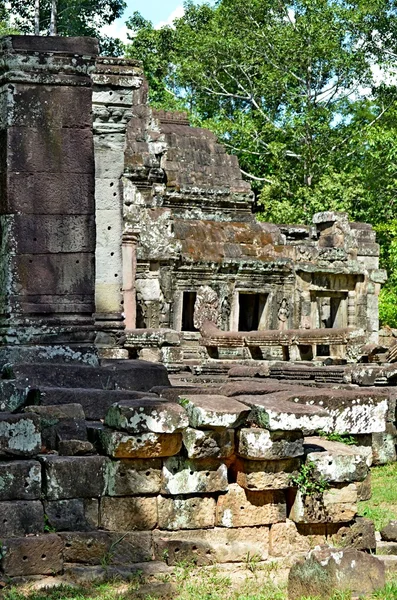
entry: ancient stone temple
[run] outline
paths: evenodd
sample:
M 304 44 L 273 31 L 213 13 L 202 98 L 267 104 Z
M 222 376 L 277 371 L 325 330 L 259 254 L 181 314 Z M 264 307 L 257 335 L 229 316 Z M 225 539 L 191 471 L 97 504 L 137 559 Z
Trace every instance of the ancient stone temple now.
M 113 333 L 120 326 L 120 313 L 125 313 L 125 345 L 131 355 L 175 365 L 184 361 L 217 358 L 304 360 L 324 357 L 357 358 L 358 343 L 378 342 L 378 293 L 386 274 L 378 269 L 379 250 L 371 225 L 349 223 L 346 214 L 328 212 L 315 215 L 312 226 L 275 225 L 256 221 L 253 212 L 253 194 L 248 183 L 243 180 L 236 157 L 227 154 L 210 131 L 191 127 L 184 114 L 152 110 L 147 103 L 147 86 L 139 66 L 131 61 L 99 59 L 94 77 L 94 123 L 96 160 L 97 238 L 97 311 Z M 225 332 L 238 332 L 235 336 Z
M 184 559 L 201 566 L 216 563 L 247 563 L 248 558 L 287 567 L 317 544 L 335 545 L 349 557 L 379 549 L 372 521 L 357 517 L 358 501 L 370 498 L 370 465 L 396 461 L 396 366 L 379 360 L 377 298 L 386 274 L 377 267 L 379 250 L 371 226 L 349 222 L 343 213 L 317 213 L 310 227 L 256 223 L 252 212 L 253 194 L 242 179 L 236 158 L 228 155 L 210 132 L 191 127 L 183 114 L 156 112 L 147 105 L 147 87 L 139 63 L 115 58 L 98 58 L 96 40 L 13 36 L 0 39 L 0 516 L 0 576 L 6 580 L 57 575 L 63 581 L 99 581 L 141 573 L 172 575 L 174 565 Z M 302 471 L 321 487 L 311 496 L 299 482 Z M 382 580 L 385 567 L 367 553 L 368 570 L 375 561 Z M 335 432 L 342 441 L 347 433 L 352 446 L 328 439 Z

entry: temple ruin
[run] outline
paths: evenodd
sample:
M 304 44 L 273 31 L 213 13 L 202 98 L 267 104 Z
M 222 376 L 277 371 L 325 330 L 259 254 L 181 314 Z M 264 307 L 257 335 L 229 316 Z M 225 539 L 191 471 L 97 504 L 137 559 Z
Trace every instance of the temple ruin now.
M 3 576 L 13 578 L 60 575 L 67 581 L 132 575 L 137 569 L 167 572 L 181 559 L 200 565 L 244 561 L 249 554 L 288 565 L 315 545 L 323 543 L 367 551 L 377 550 L 373 523 L 357 516 L 357 501 L 370 497 L 370 465 L 395 461 L 397 369 L 379 345 L 378 294 L 387 274 L 379 268 L 379 249 L 372 226 L 349 222 L 345 213 L 324 212 L 315 215 L 311 226 L 269 224 L 255 221 L 251 187 L 242 178 L 236 157 L 228 155 L 211 132 L 190 126 L 185 114 L 153 110 L 147 103 L 148 88 L 139 62 L 99 56 L 95 39 L 21 36 L 0 39 L 0 223 L 1 227 L 0 464 L 0 557 Z M 321 494 L 309 495 L 297 483 L 302 465 L 310 465 L 312 481 L 325 481 Z M 354 436 L 352 447 L 326 438 L 331 433 Z

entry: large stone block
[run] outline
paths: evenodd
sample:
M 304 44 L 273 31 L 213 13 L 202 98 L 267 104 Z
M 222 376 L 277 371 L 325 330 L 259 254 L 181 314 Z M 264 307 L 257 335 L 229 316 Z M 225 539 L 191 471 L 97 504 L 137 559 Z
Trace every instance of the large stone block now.
M 157 459 L 135 460 L 124 460 L 113 460 L 107 463 L 106 476 L 106 495 L 113 496 L 124 496 L 154 494 L 158 494 L 160 491 L 162 476 L 162 465 L 161 461 Z
M 35 500 L 40 498 L 41 492 L 41 466 L 39 462 L 34 460 L 12 460 L 14 461 L 0 462 L 0 500 Z
M 8 539 L 5 545 L 5 554 L 2 560 L 2 570 L 8 577 L 38 575 L 53 575 L 60 572 L 63 567 L 63 543 L 60 537 L 54 534 L 46 534 L 46 535 Z
M 104 429 L 100 433 L 101 444 L 106 454 L 114 458 L 152 458 L 173 456 L 179 452 L 182 446 L 182 437 L 181 433 L 166 434 L 152 433 L 144 433 L 137 435 L 130 435 L 108 429 Z
M 170 530 L 187 529 L 198 529 L 214 527 L 215 523 L 215 513 L 216 503 L 213 498 L 205 497 L 192 497 L 188 498 L 180 497 L 167 498 L 159 495 L 158 500 L 158 513 L 159 521 L 158 525 L 160 529 Z
M 238 441 L 238 454 L 243 457 L 248 459 L 271 460 L 279 460 L 298 457 L 304 455 L 303 440 L 303 435 L 301 431 L 270 431 L 266 429 L 257 428 L 243 429 L 239 430 Z
M 249 420 L 261 427 L 273 431 L 287 431 L 300 430 L 306 433 L 311 433 L 322 430 L 331 430 L 333 423 L 333 417 L 323 409 L 317 406 L 296 403 L 289 400 L 294 397 L 286 392 L 279 392 L 281 393 L 270 394 L 262 396 L 239 396 L 239 400 L 252 408 Z
M 182 561 L 193 562 L 198 565 L 210 565 L 216 563 L 245 562 L 248 556 L 254 556 L 263 561 L 268 558 L 269 538 L 269 528 L 264 526 L 259 528 L 244 528 L 228 529 L 222 528 L 176 531 L 169 532 L 157 530 L 153 532 L 153 538 L 155 558 L 162 561 L 166 555 L 167 564 L 172 566 Z
M 158 433 L 173 433 L 181 430 L 187 427 L 189 422 L 186 412 L 180 405 L 168 402 L 160 399 L 148 398 L 144 398 L 137 400 L 123 400 L 114 404 L 108 411 L 105 420 L 105 424 L 113 428 L 120 430 L 124 430 L 132 434 L 145 433 L 149 432 Z
M 47 524 L 56 531 L 90 531 L 98 527 L 98 520 L 99 512 L 98 499 L 89 499 L 75 498 L 70 499 L 45 502 L 44 506 Z
M 43 507 L 40 501 L 11 501 L 7 502 L 0 502 L 0 537 L 16 537 L 25 535 L 42 533 L 44 529 L 44 516 Z
M 40 452 L 41 446 L 41 437 L 39 427 L 39 420 L 36 415 L 18 414 L 0 413 L 0 456 L 19 456 L 28 457 L 36 455 Z
M 50 455 L 40 457 L 44 467 L 44 493 L 47 500 L 57 500 L 73 498 L 91 498 L 98 497 L 104 494 L 106 486 L 105 475 L 107 458 L 102 456 L 63 457 Z
M 379 559 L 366 553 L 353 549 L 340 549 L 325 547 L 318 547 L 311 551 L 304 561 L 300 561 L 291 568 L 288 579 L 288 600 L 297 600 L 303 597 L 315 597 L 321 600 L 328 600 L 337 592 L 344 592 L 352 594 L 356 597 L 368 596 L 385 585 L 385 566 Z
M 269 548 L 270 555 L 276 557 L 286 557 L 291 555 L 296 556 L 297 554 L 306 553 L 310 550 L 312 546 L 311 536 L 307 535 L 303 535 L 299 532 L 295 523 L 288 519 L 287 519 L 285 523 L 276 523 L 272 525 L 270 529 Z
M 94 162 L 92 132 L 88 129 L 61 128 L 52 131 L 50 136 L 48 129 L 39 129 L 32 127 L 13 126 L 8 129 L 8 169 L 14 172 L 69 173 L 94 174 Z
M 284 521 L 286 517 L 286 501 L 283 493 L 279 491 L 249 491 L 244 489 L 237 484 L 231 484 L 228 493 L 218 498 L 216 524 L 222 527 L 249 527 L 261 525 L 267 525 Z
M 18 282 L 22 287 L 19 293 L 21 297 L 27 296 L 58 295 L 67 297 L 76 295 L 81 296 L 92 294 L 92 279 L 94 271 L 94 258 L 93 253 L 72 253 L 66 254 L 62 253 L 37 255 L 32 253 L 25 255 L 19 255 L 11 258 L 13 271 L 17 273 Z
M 100 504 L 100 524 L 101 528 L 112 531 L 150 530 L 156 526 L 158 518 L 157 515 L 157 497 L 124 497 L 120 498 L 110 497 L 102 497 Z
M 234 453 L 235 443 L 234 439 L 235 435 L 234 429 L 208 430 L 199 430 L 188 427 L 182 432 L 183 438 L 183 443 L 190 459 L 219 458 L 229 458 Z
M 56 129 L 64 127 L 69 128 L 82 128 L 90 129 L 92 125 L 91 92 L 90 88 L 77 89 L 72 86 L 53 86 L 49 94 L 48 87 L 19 84 L 13 95 L 13 110 L 9 116 L 9 125 L 21 127 L 47 128 Z
M 0 194 L 0 210 L 5 213 L 18 213 L 34 215 L 46 214 L 91 215 L 94 211 L 94 182 L 91 174 L 71 173 L 35 173 L 9 172 L 8 179 L 7 196 Z M 62 203 L 57 201 L 62 196 Z
M 212 493 L 228 490 L 228 483 L 227 468 L 225 464 L 221 463 L 215 459 L 187 460 L 182 457 L 172 457 L 164 461 L 163 470 L 163 480 L 161 490 L 162 494 L 178 495 L 202 493 Z
M 18 241 L 15 251 L 20 254 L 71 253 L 86 252 L 93 252 L 95 248 L 95 215 L 41 215 L 39 220 L 36 215 L 22 214 L 14 216 L 13 225 L 13 234 Z
M 249 413 L 247 406 L 233 399 L 218 395 L 191 395 L 187 394 L 178 398 L 178 402 L 185 408 L 189 418 L 190 427 L 208 429 L 223 427 L 221 428 L 231 428 L 236 427 L 242 423 Z
M 290 519 L 297 523 L 343 523 L 352 521 L 357 513 L 357 488 L 355 484 L 351 483 L 348 485 L 326 489 L 323 493 L 311 496 L 307 495 L 303 496 L 299 490 L 297 493 L 289 515 Z
M 291 487 L 291 479 L 299 474 L 300 460 L 296 459 L 274 460 L 268 461 L 237 459 L 232 466 L 232 470 L 236 475 L 236 481 L 242 487 L 249 490 L 261 490 L 284 489 Z
M 305 446 L 306 460 L 314 465 L 313 472 L 313 476 L 319 480 L 324 480 L 337 483 L 362 481 L 367 477 L 369 470 L 367 463 L 367 453 L 361 452 L 360 447 L 349 445 L 339 442 L 330 441 L 324 438 L 316 437 L 305 438 Z
M 63 540 L 65 545 L 64 552 L 64 561 L 71 563 L 82 563 L 90 565 L 107 564 L 126 564 L 146 562 L 150 561 L 153 555 L 152 550 L 152 536 L 151 532 L 142 532 L 116 533 L 110 532 L 98 531 L 89 533 L 73 532 L 61 534 Z

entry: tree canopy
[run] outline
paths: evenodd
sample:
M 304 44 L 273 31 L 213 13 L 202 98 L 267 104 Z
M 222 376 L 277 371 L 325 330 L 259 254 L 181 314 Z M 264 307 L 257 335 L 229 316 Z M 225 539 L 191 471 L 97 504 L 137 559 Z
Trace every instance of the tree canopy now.
M 97 37 L 100 42 L 102 52 L 110 54 L 121 54 L 123 50 L 120 40 L 109 38 L 101 34 L 101 28 L 105 25 L 110 24 L 122 15 L 126 6 L 125 0 L 42 0 L 38 3 L 33 0 L 9 0 L 9 5 L 15 26 L 21 33 L 30 34 L 35 32 L 35 15 L 38 11 L 38 28 L 41 35 L 47 35 L 50 31 L 51 15 L 56 4 L 56 34 L 64 36 L 86 36 Z
M 389 286 L 397 286 L 397 216 L 395 212 L 395 198 L 397 189 L 396 90 L 393 80 L 397 54 L 397 14 L 393 0 L 218 0 L 214 6 L 185 3 L 185 14 L 171 26 L 156 29 L 136 12 L 128 24 L 132 32 L 126 55 L 143 60 L 151 91 L 151 102 L 165 108 L 182 108 L 189 111 L 194 122 L 212 129 L 232 153 L 238 154 L 242 171 L 251 181 L 256 191 L 258 218 L 278 222 L 308 222 L 315 211 L 330 209 L 347 211 L 351 219 L 371 222 L 377 227 L 382 244 L 382 261 L 391 274 Z M 395 314 L 390 324 L 397 325 L 397 308 Z

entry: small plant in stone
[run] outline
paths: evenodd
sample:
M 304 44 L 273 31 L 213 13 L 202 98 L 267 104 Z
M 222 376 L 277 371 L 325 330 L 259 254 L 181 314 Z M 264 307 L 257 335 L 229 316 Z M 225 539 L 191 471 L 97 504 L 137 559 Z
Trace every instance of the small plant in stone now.
M 350 435 L 346 433 L 341 434 L 337 433 L 327 433 L 323 431 L 320 431 L 319 434 L 320 436 L 325 438 L 330 441 L 343 443 L 349 445 L 354 445 L 357 443 L 355 439 Z
M 315 476 L 315 464 L 309 461 L 301 466 L 298 476 L 292 476 L 290 480 L 292 485 L 297 488 L 301 492 L 302 496 L 314 496 L 321 495 L 325 490 L 329 488 L 329 484 L 323 477 L 317 478 Z
M 252 554 L 248 551 L 246 556 L 245 559 L 246 568 L 254 574 L 255 574 L 259 567 L 259 564 L 261 559 L 259 555 L 257 554 Z

